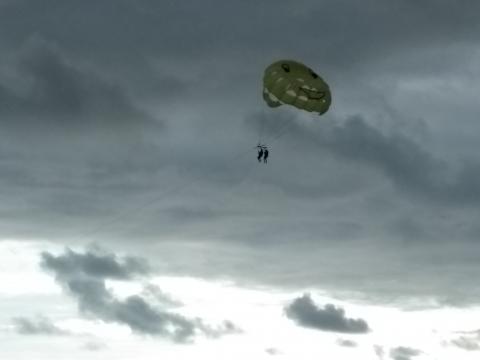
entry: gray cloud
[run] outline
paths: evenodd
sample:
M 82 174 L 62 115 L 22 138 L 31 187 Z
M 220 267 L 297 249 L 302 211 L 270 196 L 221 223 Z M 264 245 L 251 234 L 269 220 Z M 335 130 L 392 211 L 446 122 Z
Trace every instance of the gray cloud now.
M 480 349 L 480 340 L 479 336 L 473 337 L 461 336 L 457 338 L 450 341 L 451 344 L 457 347 L 467 351 L 479 351 Z
M 47 318 L 43 316 L 38 316 L 37 318 L 33 319 L 22 317 L 17 317 L 13 319 L 16 331 L 21 334 L 28 335 L 69 335 L 69 332 L 58 327 L 52 322 Z
M 378 359 L 383 360 L 384 358 L 385 352 L 382 346 L 378 345 L 374 345 L 373 348 L 375 353 L 378 358 Z
M 422 353 L 421 351 L 413 348 L 405 347 L 397 347 L 390 350 L 390 357 L 394 360 L 410 360 L 414 357 L 418 356 Z
M 172 338 L 173 340 L 181 342 L 192 338 L 202 322 L 188 319 L 176 314 L 165 312 L 159 312 L 148 304 L 145 300 L 138 296 L 131 296 L 123 301 L 112 301 L 107 303 L 111 306 L 111 309 L 102 309 L 101 312 L 97 311 L 96 314 L 127 325 L 135 331 L 145 334 L 159 335 Z M 173 326 L 173 331 L 168 328 Z
M 64 278 L 85 276 L 91 278 L 108 279 L 130 279 L 135 276 L 149 274 L 148 265 L 144 260 L 128 256 L 122 259 L 114 254 L 98 254 L 89 252 L 82 254 L 67 248 L 64 254 L 59 256 L 55 256 L 47 252 L 42 252 L 42 265 L 45 269 L 53 271 L 59 277 Z
M 91 340 L 84 343 L 81 348 L 85 350 L 95 352 L 104 350 L 108 348 L 108 346 L 103 342 L 96 340 Z
M 362 319 L 353 319 L 345 317 L 345 312 L 342 308 L 336 307 L 332 304 L 328 304 L 323 308 L 318 307 L 313 301 L 308 293 L 303 295 L 303 296 L 296 299 L 284 309 L 287 316 L 301 326 L 326 331 L 330 331 L 344 333 L 366 333 L 370 330 L 366 321 Z
M 158 335 L 179 342 L 191 341 L 196 334 L 203 334 L 210 337 L 216 337 L 226 334 L 240 331 L 233 323 L 226 321 L 216 327 L 207 326 L 200 318 L 191 319 L 168 311 L 164 311 L 156 308 L 139 295 L 133 295 L 121 300 L 116 299 L 112 293 L 106 288 L 105 279 L 129 279 L 136 274 L 145 275 L 145 267 L 136 259 L 129 258 L 119 259 L 114 255 L 100 256 L 90 253 L 81 254 L 69 250 L 64 254 L 56 256 L 46 252 L 42 253 L 42 267 L 54 273 L 57 281 L 78 301 L 78 307 L 82 313 L 96 317 L 108 322 L 114 322 L 126 325 L 139 334 Z
M 265 352 L 270 355 L 272 356 L 281 355 L 282 353 L 279 349 L 273 348 L 268 348 L 264 350 L 266 351 Z
M 337 342 L 338 345 L 344 347 L 357 347 L 357 343 L 355 341 L 348 339 L 338 339 Z
M 160 287 L 154 284 L 147 284 L 142 290 L 141 296 L 149 300 L 158 302 L 164 307 L 177 307 L 182 305 L 182 303 L 174 298 L 170 295 L 163 292 Z

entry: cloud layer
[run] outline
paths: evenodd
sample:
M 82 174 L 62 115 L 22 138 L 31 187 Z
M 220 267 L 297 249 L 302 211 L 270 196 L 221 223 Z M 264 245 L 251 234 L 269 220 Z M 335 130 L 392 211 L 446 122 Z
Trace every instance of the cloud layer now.
M 281 4 L 272 0 L 231 4 L 213 0 L 201 4 L 159 3 L 151 0 L 103 2 L 95 4 L 48 0 L 41 7 L 33 0 L 3 1 L 0 20 L 0 130 L 0 225 L 3 239 L 47 239 L 71 246 L 97 241 L 127 252 L 134 248 L 154 262 L 162 258 L 166 267 L 188 274 L 238 278 L 285 287 L 303 285 L 364 292 L 367 298 L 410 296 L 433 296 L 452 303 L 477 302 L 480 289 L 469 280 L 480 273 L 472 255 L 477 251 L 480 169 L 478 158 L 478 77 L 479 45 L 478 4 L 472 1 L 453 5 L 448 0 L 419 2 L 367 0 L 360 5 L 349 0 L 330 2 L 307 0 Z M 279 57 L 302 60 L 324 77 L 332 89 L 333 103 L 328 113 L 318 118 L 286 106 L 274 110 L 265 106 L 260 93 L 263 69 Z M 262 126 L 271 152 L 269 166 L 257 167 L 254 149 Z M 175 238 L 178 257 L 165 256 L 163 245 Z M 204 251 L 205 261 L 197 260 L 198 247 Z M 274 274 L 293 273 L 288 278 Z

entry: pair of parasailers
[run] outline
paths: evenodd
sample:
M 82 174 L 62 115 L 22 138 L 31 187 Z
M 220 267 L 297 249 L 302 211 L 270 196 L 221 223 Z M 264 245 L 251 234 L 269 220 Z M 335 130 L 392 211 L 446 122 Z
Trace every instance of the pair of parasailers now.
M 260 145 L 257 145 L 258 150 L 258 154 L 257 158 L 258 162 L 261 162 L 263 157 L 263 162 L 266 163 L 269 155 L 269 152 L 266 146 L 262 145 L 258 144 Z

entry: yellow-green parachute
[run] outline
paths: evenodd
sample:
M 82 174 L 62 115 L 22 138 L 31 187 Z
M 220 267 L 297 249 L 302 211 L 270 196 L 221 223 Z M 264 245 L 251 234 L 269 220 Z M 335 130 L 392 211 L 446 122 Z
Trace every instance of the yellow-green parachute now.
M 329 108 L 331 103 L 331 93 L 328 84 L 310 68 L 303 64 L 292 60 L 280 60 L 269 65 L 265 71 L 263 81 L 263 97 L 266 103 L 271 107 L 277 107 L 283 104 L 287 104 L 311 112 L 315 112 L 322 116 Z

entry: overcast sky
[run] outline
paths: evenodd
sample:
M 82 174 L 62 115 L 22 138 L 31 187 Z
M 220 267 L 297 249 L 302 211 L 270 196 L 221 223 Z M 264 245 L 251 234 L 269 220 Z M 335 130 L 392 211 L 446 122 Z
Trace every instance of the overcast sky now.
M 120 358 L 140 351 L 144 359 L 162 354 L 176 358 L 211 358 L 212 354 L 261 358 L 311 359 L 327 354 L 333 359 L 474 359 L 480 350 L 480 323 L 473 321 L 479 307 L 480 205 L 479 115 L 480 71 L 480 2 L 472 0 L 364 0 L 230 1 L 110 0 L 88 1 L 58 0 L 0 0 L 0 280 L 0 340 L 9 340 L 7 348 L 0 347 L 1 359 L 56 358 Z M 263 69 L 278 59 L 295 59 L 308 65 L 323 77 L 332 90 L 332 106 L 322 117 L 286 106 L 270 109 L 262 99 Z M 254 147 L 260 139 L 270 147 L 269 164 L 258 164 Z

